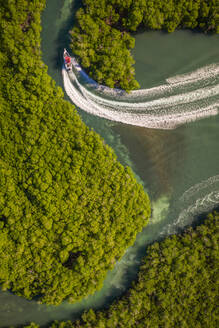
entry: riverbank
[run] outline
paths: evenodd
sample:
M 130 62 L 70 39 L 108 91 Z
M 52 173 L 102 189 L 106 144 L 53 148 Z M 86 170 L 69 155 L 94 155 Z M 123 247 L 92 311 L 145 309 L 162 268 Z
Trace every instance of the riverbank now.
M 120 297 L 136 277 L 141 258 L 144 254 L 147 245 L 166 236 L 170 233 L 175 233 L 194 222 L 200 213 L 211 210 L 217 200 L 216 193 L 219 189 L 219 184 L 217 179 L 219 158 L 218 153 L 218 116 L 205 119 L 185 125 L 174 130 L 165 131 L 145 129 L 127 125 L 114 123 L 89 114 L 81 110 L 77 109 L 84 122 L 100 134 L 113 148 L 122 162 L 131 165 L 146 189 L 150 191 L 155 215 L 148 226 L 138 235 L 134 247 L 130 248 L 118 264 L 113 272 L 109 272 L 103 288 L 100 292 L 75 305 L 64 303 L 57 307 L 36 304 L 36 301 L 27 301 L 23 298 L 6 292 L 0 294 L 0 307 L 1 327 L 21 325 L 33 321 L 41 325 L 51 322 L 56 319 L 60 321 L 79 318 L 82 313 L 90 308 L 95 309 L 101 309 L 111 304 L 115 298 Z M 217 62 L 219 57 L 218 48 L 218 40 L 213 37 L 181 31 L 173 34 L 165 34 L 158 32 L 151 32 L 137 36 L 134 52 L 137 76 L 143 88 L 147 88 L 162 84 L 165 79 L 183 73 L 188 73 L 192 71 Z M 71 20 L 73 1 L 66 0 L 62 3 L 57 0 L 48 0 L 46 9 L 43 14 L 42 47 L 44 61 L 49 67 L 49 74 L 55 79 L 57 84 L 62 86 L 62 77 L 61 72 L 63 48 L 68 46 L 68 31 L 70 27 L 66 26 L 66 22 Z M 168 171 L 168 178 L 164 186 L 168 186 L 169 194 L 160 195 L 164 179 L 160 181 L 156 173 L 159 168 L 160 176 L 164 178 Z M 185 54 L 181 52 L 180 44 L 185 48 Z M 155 199 L 160 200 L 154 204 Z M 151 147 L 151 151 L 147 147 Z
M 31 299 L 37 297 L 38 303 L 58 305 L 66 299 L 71 303 L 75 303 L 100 289 L 107 273 L 121 257 L 129 246 L 133 244 L 137 234 L 147 223 L 150 216 L 150 201 L 142 186 L 136 182 L 134 175 L 130 168 L 121 166 L 113 151 L 98 134 L 91 130 L 83 123 L 74 107 L 63 99 L 63 93 L 47 73 L 47 69 L 40 58 L 40 14 L 45 3 L 36 0 L 30 7 L 28 1 L 23 1 L 23 5 L 19 10 L 20 15 L 17 15 L 15 2 L 3 8 L 0 18 L 9 28 L 1 30 L 3 63 L 1 68 L 4 74 L 1 78 L 3 113 L 2 120 L 7 121 L 7 132 L 1 129 L 1 151 L 2 155 L 1 172 L 4 183 L 1 190 L 2 201 L 0 205 L 1 243 L 0 257 L 1 261 L 0 279 L 2 291 L 11 290 L 16 294 Z M 32 18 L 29 27 L 23 32 L 23 22 L 27 20 L 25 14 L 29 17 L 31 12 Z M 13 38 L 8 31 L 16 29 L 16 46 L 13 48 Z M 9 16 L 6 9 L 10 9 Z
M 219 33 L 218 15 L 218 7 L 215 0 L 209 3 L 204 0 L 192 1 L 186 1 L 181 0 L 176 3 L 166 0 L 158 1 L 150 1 L 149 5 L 146 1 L 135 1 L 135 4 L 129 1 L 118 2 L 112 1 L 104 2 L 97 0 L 94 7 L 92 0 L 84 0 L 81 7 L 76 14 L 76 23 L 74 27 L 70 32 L 72 40 L 71 45 L 73 52 L 78 58 L 83 68 L 86 69 L 89 75 L 100 84 L 104 84 L 112 88 L 121 88 L 128 92 L 139 88 L 140 86 L 135 77 L 134 66 L 134 60 L 129 50 L 135 47 L 135 39 L 131 36 L 130 32 L 137 31 L 139 27 L 149 30 L 166 30 L 173 33 L 176 28 L 197 29 Z

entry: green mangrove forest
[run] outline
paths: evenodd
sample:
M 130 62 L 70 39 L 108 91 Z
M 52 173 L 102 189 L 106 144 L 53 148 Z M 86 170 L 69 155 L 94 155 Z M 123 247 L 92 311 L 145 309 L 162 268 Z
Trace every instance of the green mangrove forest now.
M 104 84 L 112 88 L 119 87 L 127 91 L 135 89 L 139 87 L 139 83 L 135 80 L 135 72 L 133 66 L 134 60 L 131 54 L 130 49 L 134 48 L 135 40 L 130 34 L 136 31 L 145 29 L 160 30 L 162 29 L 171 32 L 178 28 L 197 29 L 206 32 L 214 32 L 219 33 L 219 4 L 218 0 L 94 0 L 82 0 L 83 6 L 78 11 L 76 15 L 76 23 L 71 32 L 72 41 L 71 46 L 73 52 L 79 59 L 81 64 L 86 70 L 91 77 L 99 83 Z
M 63 92 L 47 73 L 47 68 L 41 59 L 40 36 L 40 16 L 47 0 L 0 0 L 0 181 L 0 284 L 3 291 L 9 290 L 17 295 L 30 299 L 37 297 L 40 303 L 59 305 L 64 299 L 73 304 L 101 288 L 107 273 L 123 255 L 128 246 L 133 244 L 137 235 L 148 222 L 151 212 L 149 199 L 129 167 L 123 167 L 118 161 L 114 152 L 97 133 L 87 127 L 82 121 L 73 105 L 64 100 Z M 127 292 L 107 309 L 99 311 L 88 310 L 75 322 L 52 322 L 50 328 L 112 328 L 116 327 L 133 328 L 215 328 L 219 326 L 218 299 L 218 226 L 219 212 L 214 211 L 197 227 L 188 229 L 180 235 L 173 235 L 148 247 L 138 274 L 138 278 Z M 177 28 L 197 28 L 205 32 L 219 32 L 218 0 L 94 0 L 83 0 L 83 7 L 77 11 L 77 23 L 71 32 L 72 50 L 83 66 L 94 79 L 111 87 L 120 87 L 128 91 L 140 87 L 134 77 L 133 60 L 130 51 L 134 46 L 134 38 L 129 34 L 140 29 L 164 29 L 171 33 Z M 27 328 L 40 327 L 32 322 Z
M 219 311 L 217 306 L 218 302 L 219 288 L 218 280 L 219 276 L 219 270 L 218 266 L 219 260 L 219 232 L 218 228 L 219 220 L 219 211 L 208 215 L 203 224 L 200 225 L 195 228 L 188 228 L 182 235 L 173 235 L 165 239 L 161 242 L 157 242 L 148 247 L 145 257 L 142 262 L 137 280 L 125 295 L 111 305 L 109 309 L 98 311 L 90 310 L 82 315 L 81 319 L 75 322 L 54 322 L 50 324 L 50 328 L 120 328 L 176 328 L 214 328 L 218 327 L 219 321 Z M 33 323 L 25 328 L 40 327 Z
M 28 299 L 38 296 L 40 301 L 49 304 L 59 304 L 65 299 L 73 303 L 100 289 L 107 272 L 124 253 L 128 246 L 132 245 L 138 232 L 147 224 L 150 213 L 150 206 L 148 197 L 145 193 L 142 186 L 137 183 L 130 168 L 122 166 L 117 160 L 113 151 L 96 133 L 85 126 L 74 107 L 63 99 L 63 93 L 47 73 L 47 68 L 41 59 L 40 40 L 40 15 L 45 5 L 45 1 L 11 0 L 6 1 L 0 0 L 0 17 L 1 70 L 0 79 L 0 185 L 0 282 L 2 290 L 9 290 Z

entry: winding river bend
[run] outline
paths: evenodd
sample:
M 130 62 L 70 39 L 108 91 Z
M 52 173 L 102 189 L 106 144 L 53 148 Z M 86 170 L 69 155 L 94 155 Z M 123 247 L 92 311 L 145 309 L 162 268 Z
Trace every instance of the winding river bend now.
M 72 319 L 78 317 L 83 310 L 91 308 L 101 308 L 109 304 L 126 290 L 136 275 L 142 257 L 148 244 L 169 234 L 181 231 L 186 226 L 197 222 L 201 215 L 219 205 L 219 154 L 218 150 L 219 130 L 219 115 L 217 115 L 219 98 L 219 53 L 218 36 L 208 36 L 187 31 L 179 31 L 169 35 L 161 32 L 149 32 L 136 35 L 136 46 L 133 52 L 136 63 L 136 75 L 143 91 L 138 91 L 130 96 L 107 93 L 93 89 L 85 79 L 79 79 L 77 88 L 80 92 L 78 100 L 74 98 L 74 102 L 84 99 L 88 102 L 87 113 L 81 103 L 79 112 L 85 123 L 101 134 L 107 143 L 113 147 L 120 161 L 125 165 L 130 165 L 152 200 L 153 216 L 149 225 L 139 234 L 133 247 L 129 248 L 122 259 L 108 275 L 101 291 L 77 304 L 71 305 L 65 302 L 58 307 L 41 305 L 34 301 L 29 301 L 8 293 L 0 292 L 0 327 L 23 324 L 33 321 L 40 324 L 45 324 L 55 319 Z M 48 0 L 46 9 L 43 15 L 42 48 L 44 61 L 48 66 L 49 73 L 66 92 L 66 99 L 72 100 L 72 87 L 77 81 L 69 81 L 68 76 L 62 75 L 62 52 L 64 47 L 68 47 L 69 38 L 67 33 L 72 25 L 72 15 L 76 8 L 76 0 Z M 93 103 L 100 112 L 91 112 Z M 121 103 L 118 107 L 117 112 L 114 106 L 116 101 Z

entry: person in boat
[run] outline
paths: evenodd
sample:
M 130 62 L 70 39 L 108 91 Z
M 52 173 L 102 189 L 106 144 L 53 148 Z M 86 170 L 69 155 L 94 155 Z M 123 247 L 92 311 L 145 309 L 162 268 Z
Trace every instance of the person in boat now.
M 68 56 L 65 57 L 65 62 L 66 64 L 70 64 L 71 62 L 71 58 Z

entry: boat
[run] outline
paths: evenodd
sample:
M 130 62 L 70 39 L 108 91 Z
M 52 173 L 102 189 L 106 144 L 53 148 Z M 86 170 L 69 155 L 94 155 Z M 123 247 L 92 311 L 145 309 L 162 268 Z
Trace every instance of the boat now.
M 64 65 L 67 71 L 72 71 L 72 64 L 71 57 L 66 49 L 64 47 L 63 57 L 64 61 Z

